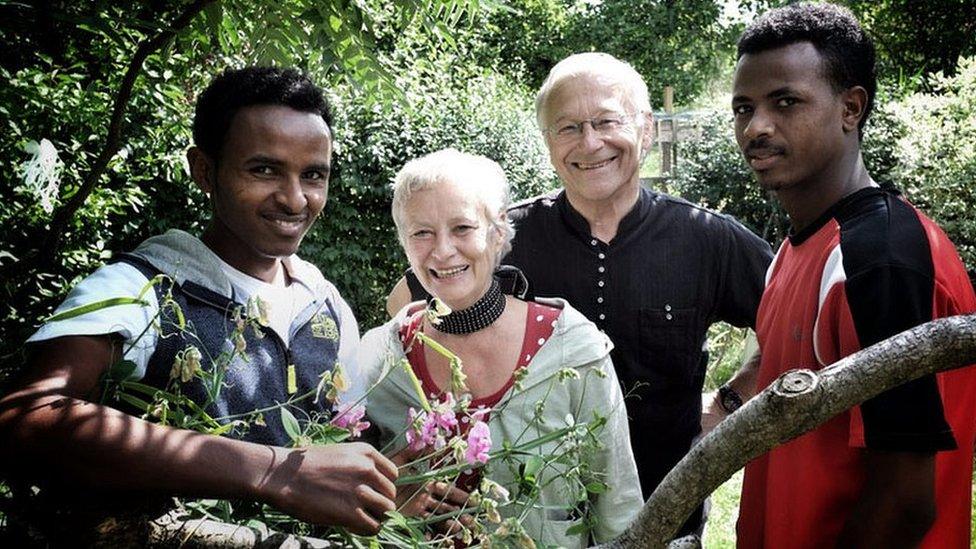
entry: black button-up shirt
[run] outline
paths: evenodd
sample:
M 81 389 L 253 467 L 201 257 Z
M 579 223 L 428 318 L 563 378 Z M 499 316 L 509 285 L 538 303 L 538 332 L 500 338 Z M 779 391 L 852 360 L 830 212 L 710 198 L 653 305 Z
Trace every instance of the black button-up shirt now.
M 570 205 L 563 191 L 519 203 L 508 211 L 516 229 L 512 250 L 502 262 L 522 268 L 536 297 L 557 296 L 567 300 L 608 335 L 616 347 L 611 355 L 626 395 L 631 425 L 631 438 L 645 495 L 649 493 L 690 447 L 692 439 L 700 432 L 701 394 L 707 362 L 704 346 L 709 325 L 720 320 L 739 326 L 754 326 L 765 274 L 772 257 L 770 246 L 734 219 L 678 199 L 643 188 L 635 206 L 621 221 L 616 235 L 609 244 L 591 236 L 588 222 Z

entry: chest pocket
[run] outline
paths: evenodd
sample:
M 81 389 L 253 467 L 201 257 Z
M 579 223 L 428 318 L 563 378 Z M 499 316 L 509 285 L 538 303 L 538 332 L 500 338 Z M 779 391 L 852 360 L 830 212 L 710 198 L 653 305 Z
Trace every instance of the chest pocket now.
M 650 391 L 655 392 L 669 388 L 686 388 L 695 386 L 702 377 L 698 358 L 700 357 L 698 318 L 696 308 L 670 308 L 660 307 L 653 309 L 641 309 L 638 316 L 639 326 L 639 349 L 638 354 L 644 379 L 650 386 Z

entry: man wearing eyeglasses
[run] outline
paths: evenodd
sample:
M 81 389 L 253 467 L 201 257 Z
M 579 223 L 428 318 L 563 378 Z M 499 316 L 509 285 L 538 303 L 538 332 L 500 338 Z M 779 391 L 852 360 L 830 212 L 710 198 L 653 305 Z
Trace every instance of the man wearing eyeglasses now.
M 652 144 L 653 122 L 647 87 L 640 75 L 628 64 L 602 52 L 572 55 L 553 67 L 537 95 L 536 113 L 551 160 L 564 189 L 517 204 L 507 211 L 516 229 L 511 251 L 502 262 L 522 269 L 535 296 L 564 297 L 609 336 L 615 346 L 611 356 L 626 393 L 632 442 L 645 499 L 688 450 L 706 420 L 732 412 L 741 402 L 735 387 L 723 386 L 720 396 L 706 395 L 707 414 L 702 415 L 702 391 L 707 359 L 704 348 L 708 327 L 717 320 L 753 328 L 767 268 L 772 256 L 769 245 L 732 218 L 640 186 L 639 167 Z M 407 301 L 407 285 L 416 300 L 423 297 L 409 276 L 392 292 L 387 308 L 396 311 Z M 679 536 L 701 531 L 703 520 L 701 508 L 684 524 Z M 735 383 L 751 388 L 755 361 L 736 377 Z
M 573 55 L 554 66 L 538 93 L 535 110 L 553 165 L 563 184 L 562 191 L 525 201 L 508 210 L 516 228 L 513 249 L 503 262 L 522 268 L 537 296 L 562 296 L 609 335 L 615 346 L 612 357 L 624 389 L 632 394 L 627 400 L 634 449 L 645 499 L 687 451 L 701 430 L 702 390 L 707 359 L 704 346 L 709 325 L 720 320 L 739 326 L 753 326 L 771 253 L 769 245 L 732 218 L 646 188 L 639 181 L 639 166 L 652 144 L 653 122 L 647 87 L 640 75 L 628 64 L 602 52 Z M 700 530 L 702 519 L 700 509 L 682 528 L 681 535 Z M 726 388 L 728 408 L 734 408 L 734 389 Z

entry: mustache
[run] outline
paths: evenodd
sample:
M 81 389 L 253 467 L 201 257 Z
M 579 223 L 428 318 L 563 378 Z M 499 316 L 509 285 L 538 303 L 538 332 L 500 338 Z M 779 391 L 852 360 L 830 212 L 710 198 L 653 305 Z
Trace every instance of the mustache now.
M 773 145 L 768 138 L 759 138 L 761 139 L 750 140 L 743 152 L 747 156 L 754 156 L 758 155 L 767 156 L 774 154 L 781 154 L 785 153 L 785 149 L 781 146 Z

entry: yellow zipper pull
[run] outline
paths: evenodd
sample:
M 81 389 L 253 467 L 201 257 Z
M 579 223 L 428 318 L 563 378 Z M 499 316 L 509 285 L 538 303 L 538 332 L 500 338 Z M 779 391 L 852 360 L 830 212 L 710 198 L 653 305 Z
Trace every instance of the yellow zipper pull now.
M 298 389 L 297 386 L 297 379 L 296 368 L 294 364 L 289 364 L 287 368 L 287 393 L 290 395 L 296 393 Z

